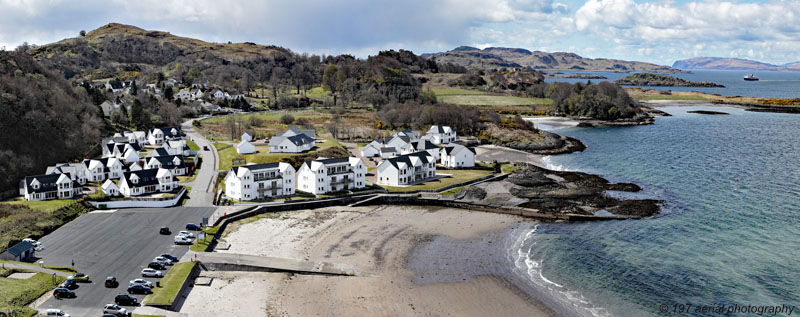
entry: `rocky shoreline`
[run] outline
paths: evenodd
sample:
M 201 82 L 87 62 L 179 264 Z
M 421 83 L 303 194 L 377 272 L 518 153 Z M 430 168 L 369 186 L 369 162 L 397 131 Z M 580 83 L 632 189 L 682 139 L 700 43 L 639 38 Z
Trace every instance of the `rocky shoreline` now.
M 639 73 L 635 74 L 632 74 L 615 81 L 618 85 L 633 86 L 683 87 L 699 87 L 722 88 L 726 86 L 711 82 L 706 82 L 690 81 L 675 77 L 661 74 L 643 73 Z
M 579 172 L 555 171 L 532 165 L 527 165 L 518 169 L 504 180 L 494 181 L 466 187 L 456 194 L 455 198 L 480 204 L 521 207 L 535 209 L 542 213 L 593 215 L 597 212 L 604 210 L 614 214 L 641 217 L 648 217 L 658 214 L 663 201 L 648 199 L 634 199 L 628 200 L 615 198 L 608 195 L 606 191 L 639 192 L 642 188 L 633 183 L 611 183 L 600 176 Z

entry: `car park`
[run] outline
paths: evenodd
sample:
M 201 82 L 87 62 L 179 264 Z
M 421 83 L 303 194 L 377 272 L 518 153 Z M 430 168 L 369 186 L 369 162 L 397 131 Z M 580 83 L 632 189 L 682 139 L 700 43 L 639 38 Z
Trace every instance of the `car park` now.
M 178 262 L 178 258 L 171 254 L 168 253 L 164 253 L 160 255 L 160 256 L 171 260 L 173 263 Z
M 152 289 L 143 285 L 139 284 L 133 284 L 135 285 L 131 285 L 127 288 L 127 292 L 131 294 L 150 294 L 152 293 Z
M 178 234 L 178 236 L 183 236 L 189 238 L 195 238 L 195 237 L 194 233 L 187 231 L 180 231 Z
M 136 279 L 130 281 L 129 285 L 142 285 L 151 288 L 153 287 L 153 283 L 144 279 Z
M 59 309 L 47 309 L 46 313 L 45 311 L 45 316 L 48 317 L 70 317 L 70 315 L 66 313 Z
M 78 296 L 72 291 L 66 288 L 61 287 L 54 289 L 53 296 L 58 299 L 65 298 L 74 298 Z
M 104 282 L 105 287 L 114 288 L 118 286 L 119 284 L 115 276 L 110 276 L 106 278 L 105 283 Z
M 198 225 L 193 223 L 187 223 L 185 229 L 187 230 L 198 231 L 203 229 Z
M 138 305 L 138 299 L 128 294 L 120 294 L 116 296 L 114 302 L 118 305 L 134 306 Z
M 74 280 L 75 282 L 82 283 L 89 283 L 91 282 L 89 276 L 83 273 L 75 273 L 75 274 L 69 277 L 69 278 Z
M 163 235 L 167 235 L 171 234 L 169 227 L 164 226 L 166 227 L 161 227 L 159 231 L 159 234 Z
M 159 270 L 166 270 L 166 265 L 162 264 L 163 263 L 152 261 L 154 262 L 150 262 L 147 267 L 152 269 Z
M 143 277 L 163 277 L 163 273 L 161 271 L 155 270 L 151 268 L 146 268 L 142 270 L 141 273 Z
M 104 314 L 112 314 L 118 316 L 123 316 L 127 315 L 127 309 L 124 308 L 116 304 L 108 304 L 104 306 L 103 311 Z

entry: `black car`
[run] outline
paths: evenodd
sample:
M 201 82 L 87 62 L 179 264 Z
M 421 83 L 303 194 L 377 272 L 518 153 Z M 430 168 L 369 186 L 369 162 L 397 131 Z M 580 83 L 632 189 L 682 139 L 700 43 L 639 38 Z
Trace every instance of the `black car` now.
M 170 260 L 174 263 L 174 262 L 178 262 L 178 258 L 173 255 L 172 255 L 168 253 L 163 253 L 165 254 L 161 254 L 160 256 Z
M 63 298 L 73 298 L 77 297 L 75 292 L 72 291 L 66 288 L 60 287 L 61 288 L 56 288 L 53 293 L 53 296 L 58 299 Z
M 145 286 L 140 284 L 133 284 L 135 285 L 130 285 L 127 289 L 128 293 L 135 294 L 151 294 L 152 292 L 151 288 Z M 117 297 L 122 296 L 121 294 Z M 121 303 L 116 303 L 119 304 Z
M 159 233 L 163 235 L 170 235 L 171 233 L 169 227 L 164 226 L 166 227 L 161 227 Z
M 209 151 L 209 147 L 207 146 L 205 146 L 203 147 L 204 151 Z
M 202 230 L 201 226 L 198 225 L 193 223 L 187 223 L 185 227 L 186 230 L 194 231 L 198 231 Z
M 105 287 L 114 288 L 116 288 L 119 284 L 116 278 L 112 276 L 110 276 L 106 278 L 105 283 Z
M 71 290 L 73 290 L 79 287 L 74 279 L 69 278 L 65 280 L 65 282 L 60 286 L 62 287 Z
M 166 270 L 166 266 L 158 262 L 151 262 L 148 264 L 148 268 L 154 269 L 157 270 Z

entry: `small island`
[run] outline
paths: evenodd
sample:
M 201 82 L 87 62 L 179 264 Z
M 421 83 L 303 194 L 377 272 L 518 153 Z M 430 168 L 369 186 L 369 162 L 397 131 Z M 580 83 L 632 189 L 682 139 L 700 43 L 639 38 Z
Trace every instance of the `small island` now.
M 546 77 L 553 78 L 558 78 L 579 79 L 607 79 L 607 77 L 601 75 L 593 74 L 565 74 L 558 72 L 560 73 L 547 74 Z
M 692 110 L 690 111 L 686 111 L 689 113 L 701 114 L 710 115 L 728 115 L 729 113 L 717 111 L 703 110 Z
M 705 82 L 689 81 L 671 76 L 662 74 L 644 73 L 637 73 L 626 76 L 614 82 L 620 85 L 631 86 L 655 86 L 678 87 L 700 87 L 723 88 L 726 86 L 710 82 Z

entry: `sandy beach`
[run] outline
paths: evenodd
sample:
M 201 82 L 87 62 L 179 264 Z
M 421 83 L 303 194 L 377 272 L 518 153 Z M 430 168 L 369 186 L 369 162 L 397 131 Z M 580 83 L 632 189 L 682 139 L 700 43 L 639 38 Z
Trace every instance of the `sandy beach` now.
M 180 311 L 193 316 L 242 314 L 250 316 L 301 316 L 316 315 L 339 316 L 386 316 L 437 315 L 480 316 L 494 315 L 511 316 L 553 316 L 552 312 L 497 273 L 510 264 L 503 254 L 504 247 L 496 245 L 509 228 L 532 224 L 514 216 L 450 209 L 392 206 L 373 207 L 339 207 L 278 213 L 248 220 L 230 228 L 225 238 L 231 246 L 227 252 L 333 262 L 353 265 L 360 272 L 359 276 L 349 277 L 252 272 L 203 272 L 215 278 L 210 286 L 195 286 Z

